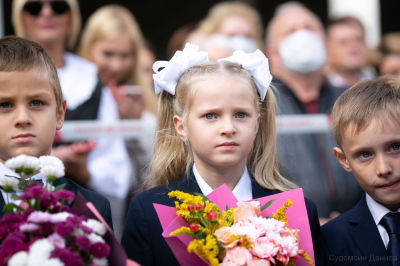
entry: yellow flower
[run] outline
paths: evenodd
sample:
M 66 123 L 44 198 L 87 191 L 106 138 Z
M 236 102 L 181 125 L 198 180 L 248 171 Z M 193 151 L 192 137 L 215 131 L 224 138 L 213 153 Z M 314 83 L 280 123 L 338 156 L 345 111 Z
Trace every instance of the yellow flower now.
M 184 234 L 193 236 L 193 234 L 189 227 L 182 227 L 170 233 L 170 236 L 179 235 L 184 235 Z
M 186 193 L 179 191 L 173 191 L 168 194 L 168 195 L 171 199 L 171 197 L 175 197 L 180 201 L 175 201 L 176 212 L 179 216 L 183 217 L 186 221 L 191 222 L 195 222 L 196 218 L 192 215 L 190 213 L 187 209 L 187 208 L 189 204 L 193 204 L 195 206 L 200 203 L 202 205 L 204 205 L 203 198 L 200 196 L 195 196 L 188 193 Z
M 197 254 L 207 261 L 213 266 L 218 266 L 219 262 L 217 258 L 219 251 L 216 238 L 213 236 L 209 235 L 204 239 L 198 240 L 194 240 L 189 244 L 187 249 L 189 253 L 193 252 Z
M 238 245 L 239 246 L 241 246 L 247 249 L 251 249 L 252 248 L 252 244 L 250 242 L 250 238 L 249 238 L 245 235 L 232 235 L 229 240 L 230 242 L 234 242 L 235 240 L 239 240 Z
M 288 223 L 286 213 L 287 208 L 291 206 L 294 203 L 290 200 L 287 200 L 282 207 L 277 210 L 276 213 L 273 213 L 273 218 L 280 221 L 285 222 L 286 226 L 288 226 Z
M 304 253 L 300 255 L 305 261 L 311 265 L 313 265 L 313 261 L 312 260 L 306 252 L 304 252 Z

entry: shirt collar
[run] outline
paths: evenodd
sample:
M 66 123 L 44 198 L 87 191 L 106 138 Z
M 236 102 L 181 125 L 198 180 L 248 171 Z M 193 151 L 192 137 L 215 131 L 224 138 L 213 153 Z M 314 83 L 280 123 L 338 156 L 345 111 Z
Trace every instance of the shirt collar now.
M 371 197 L 367 194 L 366 195 L 366 202 L 369 209 L 372 215 L 376 225 L 378 225 L 383 217 L 384 216 L 391 211 L 385 207 L 381 204 L 376 201 Z M 400 213 L 400 209 L 396 211 Z
M 243 173 L 239 181 L 235 187 L 232 192 L 238 201 L 242 202 L 243 201 L 252 200 L 252 191 L 250 175 L 249 174 L 246 165 Z M 206 195 L 210 194 L 213 190 L 200 175 L 195 166 L 195 164 L 193 164 L 193 172 L 197 182 L 203 194 Z

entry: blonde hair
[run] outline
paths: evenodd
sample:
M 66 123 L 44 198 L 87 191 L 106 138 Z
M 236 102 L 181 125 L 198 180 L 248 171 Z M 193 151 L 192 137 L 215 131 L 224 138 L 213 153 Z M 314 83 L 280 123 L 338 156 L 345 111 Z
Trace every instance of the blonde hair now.
M 57 73 L 57 70 L 52 60 L 46 51 L 41 46 L 34 42 L 26 39 L 14 36 L 7 36 L 0 39 L 0 72 L 23 71 L 36 71 L 39 77 L 49 81 L 54 90 L 56 102 L 57 111 L 62 103 L 63 97 Z
M 76 43 L 78 39 L 81 28 L 81 16 L 78 1 L 76 0 L 64 0 L 69 4 L 71 14 L 72 22 L 71 22 L 69 34 L 67 38 L 68 42 L 67 43 L 67 48 L 72 51 L 75 47 Z M 15 31 L 15 35 L 26 38 L 27 36 L 24 27 L 22 19 L 22 14 L 23 8 L 27 0 L 13 0 L 12 9 L 12 21 Z
M 268 91 L 265 100 L 261 101 L 251 74 L 238 64 L 224 61 L 222 62 L 208 62 L 194 66 L 185 71 L 180 78 L 176 87 L 176 92 L 175 96 L 170 94 L 166 91 L 162 91 L 159 100 L 158 128 L 154 156 L 150 165 L 151 173 L 147 183 L 147 187 L 152 187 L 169 183 L 178 179 L 186 171 L 188 173 L 193 162 L 190 142 L 186 145 L 183 143 L 175 129 L 173 121 L 174 114 L 181 117 L 185 126 L 192 101 L 194 93 L 200 88 L 199 82 L 224 75 L 237 79 L 244 83 L 251 88 L 255 96 L 255 103 L 257 110 L 261 116 L 260 125 L 251 150 L 247 157 L 247 163 L 248 167 L 258 184 L 267 189 L 286 191 L 295 188 L 294 184 L 283 177 L 279 172 L 276 142 L 275 114 L 276 102 L 272 86 Z
M 132 72 L 129 78 L 137 85 L 139 85 L 143 88 L 143 92 L 145 99 L 145 108 L 155 114 L 157 111 L 157 100 L 153 90 L 144 78 L 145 74 L 142 69 L 138 66 L 138 57 L 139 53 L 144 47 L 143 37 L 140 29 L 132 13 L 124 7 L 117 5 L 108 5 L 100 8 L 91 15 L 86 24 L 82 33 L 81 39 L 78 51 L 78 55 L 88 60 L 93 62 L 91 55 L 91 50 L 95 42 L 106 39 L 114 39 L 122 35 L 125 35 L 129 37 L 132 43 L 132 54 L 135 60 L 132 68 Z
M 346 129 L 351 125 L 352 130 L 351 134 L 356 135 L 368 127 L 373 118 L 377 118 L 384 123 L 391 121 L 400 127 L 400 90 L 398 81 L 392 77 L 388 76 L 384 76 L 371 80 L 360 82 L 347 90 L 338 98 L 333 107 L 331 118 L 331 125 L 335 139 L 339 147 L 342 148 L 343 135 Z
M 263 44 L 262 37 L 263 32 L 261 18 L 259 14 L 255 9 L 248 5 L 240 2 L 223 2 L 212 7 L 208 13 L 207 17 L 201 22 L 199 28 L 201 32 L 207 35 L 210 35 L 217 32 L 221 25 L 224 20 L 229 17 L 234 15 L 238 15 L 244 17 L 252 25 L 253 33 L 252 37 L 256 43 L 258 48 L 261 49 L 263 48 Z

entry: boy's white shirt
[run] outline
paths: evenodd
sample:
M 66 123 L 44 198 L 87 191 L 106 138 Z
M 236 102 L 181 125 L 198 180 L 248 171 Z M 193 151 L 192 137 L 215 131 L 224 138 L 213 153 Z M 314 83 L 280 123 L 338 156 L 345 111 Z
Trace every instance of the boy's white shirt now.
M 3 163 L 0 163 L 0 175 L 5 175 L 19 177 L 19 175 L 10 169 L 6 167 Z M 1 188 L 0 190 L 4 200 L 5 204 L 9 203 L 13 203 L 17 205 L 21 204 L 21 200 L 13 200 L 11 197 L 14 193 L 8 193 L 8 202 L 7 199 L 7 193 L 5 193 Z M 36 180 L 42 180 L 43 184 L 45 184 L 47 180 L 45 176 L 44 178 L 41 174 L 37 174 L 32 177 L 32 178 Z M 23 194 L 23 191 L 17 191 L 15 194 L 19 196 Z
M 379 224 L 381 220 L 387 213 L 391 212 L 391 211 L 376 201 L 371 197 L 367 194 L 366 195 L 366 202 L 369 209 L 376 224 L 381 237 L 385 246 L 386 249 L 389 241 L 389 236 L 386 230 L 383 226 Z M 398 209 L 397 212 L 400 212 L 400 209 Z
M 252 186 L 250 177 L 246 165 L 243 173 L 239 181 L 235 187 L 232 191 L 232 192 L 236 198 L 239 202 L 250 200 L 252 200 Z M 193 172 L 197 182 L 203 194 L 207 196 L 209 194 L 214 191 L 213 190 L 200 175 L 195 166 L 195 164 L 193 164 Z
M 123 138 L 104 138 L 96 138 L 96 146 L 88 155 L 87 167 L 91 177 L 87 185 L 91 189 L 102 195 L 110 195 L 122 199 L 126 197 L 129 187 L 131 171 L 131 165 L 128 152 Z M 64 98 L 67 100 L 67 109 L 73 110 L 90 98 L 98 82 L 96 65 L 71 53 L 66 52 L 64 56 L 65 63 L 64 67 L 57 70 Z M 108 87 L 103 87 L 98 112 L 98 121 L 105 123 L 114 123 L 120 121 L 118 107 L 110 90 Z

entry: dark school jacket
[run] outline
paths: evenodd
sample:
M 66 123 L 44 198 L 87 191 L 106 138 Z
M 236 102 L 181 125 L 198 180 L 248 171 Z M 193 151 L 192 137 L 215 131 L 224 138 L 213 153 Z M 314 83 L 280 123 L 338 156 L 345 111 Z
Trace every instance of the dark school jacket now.
M 54 182 L 54 186 L 59 186 L 57 185 L 65 184 L 64 188 L 73 192 L 76 197 L 78 190 L 82 194 L 83 198 L 88 202 L 92 202 L 93 204 L 111 228 L 113 228 L 112 222 L 111 211 L 110 205 L 108 200 L 102 196 L 93 192 L 83 188 L 76 183 L 66 178 L 63 177 L 58 179 Z M 3 197 L 0 194 L 0 217 L 2 217 L 4 213 L 3 211 L 3 207 L 5 204 Z M 74 202 L 71 204 L 66 203 L 70 208 L 73 206 Z
M 171 191 L 176 190 L 184 192 L 195 192 L 202 193 L 196 181 L 192 171 L 190 178 L 185 174 L 180 177 L 177 181 L 172 182 L 167 185 L 162 185 L 143 192 L 136 197 L 132 199 L 126 221 L 121 243 L 125 249 L 129 258 L 143 265 L 149 266 L 154 265 L 179 265 L 167 243 L 162 236 L 163 231 L 156 212 L 152 203 L 162 204 L 168 206 L 175 207 L 174 198 L 169 198 L 167 194 Z M 306 198 L 305 201 L 312 235 L 316 264 L 317 266 L 324 265 L 324 252 L 323 241 L 316 208 L 314 203 Z M 262 188 L 251 176 L 252 188 L 252 195 L 254 199 L 272 195 L 280 192 L 275 190 L 269 190 Z
M 326 259 L 327 265 L 360 266 L 392 266 L 391 261 L 389 261 L 389 256 L 374 220 L 366 202 L 366 195 L 364 194 L 360 201 L 354 208 L 332 220 L 322 226 L 322 232 L 326 248 Z

